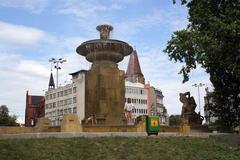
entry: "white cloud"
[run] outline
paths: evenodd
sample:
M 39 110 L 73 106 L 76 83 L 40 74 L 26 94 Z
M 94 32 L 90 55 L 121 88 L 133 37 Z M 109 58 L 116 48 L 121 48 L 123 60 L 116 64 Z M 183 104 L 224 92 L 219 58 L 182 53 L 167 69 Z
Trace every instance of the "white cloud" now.
M 0 52 L 0 75 L 2 75 L 0 81 L 0 90 L 5 93 L 0 95 L 0 103 L 5 104 L 9 107 L 10 113 L 19 116 L 19 118 L 24 118 L 25 106 L 25 95 L 27 90 L 29 90 L 31 94 L 36 94 L 43 95 L 43 89 L 47 87 L 49 78 L 48 77 L 50 73 L 46 66 L 47 66 L 44 62 L 40 62 L 36 60 L 26 60 L 21 56 L 17 54 L 5 52 Z
M 168 28 L 171 32 L 185 28 L 187 27 L 188 21 L 186 17 L 186 10 L 181 9 L 179 10 L 170 10 L 160 9 L 158 10 L 154 10 L 150 13 L 143 16 L 139 16 L 131 18 L 127 18 L 122 21 L 118 22 L 120 21 L 113 22 L 114 28 L 114 34 L 119 38 L 129 39 L 133 39 L 133 35 L 134 35 L 140 32 L 144 29 L 147 29 L 148 33 L 152 33 L 153 29 L 156 30 L 156 28 L 162 28 L 166 33 L 166 29 L 164 29 L 164 27 Z M 146 30 L 144 34 L 147 34 Z
M 125 20 L 120 22 L 115 22 L 114 25 L 115 26 L 114 31 L 115 29 L 114 33 L 116 33 L 117 37 L 122 37 L 131 36 L 136 33 L 140 31 L 141 31 L 142 28 L 150 28 L 156 25 L 162 24 L 163 18 L 160 12 L 158 11 L 154 11 L 153 13 L 149 14 L 146 16 L 140 16 L 136 18 L 128 19 Z
M 42 64 L 37 61 L 33 60 L 20 60 L 19 64 L 17 64 L 16 69 L 17 72 L 23 73 L 29 75 L 35 76 L 48 77 L 49 75 L 49 69 L 47 68 Z
M 68 38 L 64 38 L 63 43 L 65 49 L 69 51 L 74 51 L 75 53 L 76 48 L 82 43 L 92 38 L 82 37 L 66 37 Z
M 24 25 L 15 25 L 3 22 L 0 21 L 0 43 L 2 43 L 2 45 L 9 45 L 13 47 L 24 46 L 31 46 L 35 45 L 40 41 L 46 36 L 46 33 L 43 31 L 35 28 L 23 26 Z
M 104 12 L 109 11 L 118 10 L 122 8 L 122 6 L 117 4 L 108 4 L 108 5 L 101 3 L 98 2 L 100 1 L 93 0 L 83 1 L 79 2 L 79 1 L 74 0 L 72 1 L 66 1 L 63 5 L 59 10 L 58 12 L 62 14 L 67 14 L 74 15 L 78 17 L 85 18 L 89 17 L 93 17 L 98 14 Z
M 26 10 L 32 12 L 30 13 L 38 14 L 42 12 L 45 8 L 47 6 L 48 0 L 0 0 L 0 7 L 14 8 L 18 8 Z

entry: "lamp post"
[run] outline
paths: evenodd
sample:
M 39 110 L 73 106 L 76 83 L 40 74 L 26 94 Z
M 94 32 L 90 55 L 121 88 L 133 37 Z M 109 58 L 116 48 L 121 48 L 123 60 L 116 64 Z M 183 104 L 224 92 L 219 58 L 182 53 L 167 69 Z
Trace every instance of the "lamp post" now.
M 54 67 L 56 70 L 56 88 L 58 88 L 58 70 L 62 68 L 60 66 L 59 68 L 59 63 L 61 63 L 61 64 L 65 62 L 66 62 L 66 60 L 62 58 L 57 59 L 53 58 L 52 58 L 48 61 L 51 62 L 56 65 Z
M 195 84 L 191 85 L 198 88 L 198 99 L 199 103 L 198 101 L 199 105 L 199 112 L 201 116 L 201 111 L 200 98 L 200 89 L 199 88 L 205 85 L 206 84 L 200 83 L 199 84 Z

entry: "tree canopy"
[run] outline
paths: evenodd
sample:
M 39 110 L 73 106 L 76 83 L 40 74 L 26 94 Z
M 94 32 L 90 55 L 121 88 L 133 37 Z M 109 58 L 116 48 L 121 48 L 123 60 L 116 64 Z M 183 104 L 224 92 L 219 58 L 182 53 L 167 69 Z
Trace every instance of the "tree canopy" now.
M 168 43 L 164 52 L 167 53 L 171 60 L 177 62 L 181 62 L 184 64 L 179 73 L 183 75 L 183 83 L 189 80 L 189 74 L 191 70 L 196 69 L 198 63 L 210 76 L 210 80 L 214 87 L 214 92 L 212 93 L 213 101 L 210 111 L 218 118 L 222 125 L 228 130 L 240 124 L 240 17 L 240 0 L 181 0 L 182 4 L 188 8 L 189 16 L 189 23 L 186 29 L 174 32 L 171 39 Z
M 9 111 L 6 105 L 1 105 L 0 108 L 0 126 L 20 126 L 18 125 L 20 124 L 16 123 L 16 119 L 17 117 L 13 115 L 14 116 L 9 115 Z

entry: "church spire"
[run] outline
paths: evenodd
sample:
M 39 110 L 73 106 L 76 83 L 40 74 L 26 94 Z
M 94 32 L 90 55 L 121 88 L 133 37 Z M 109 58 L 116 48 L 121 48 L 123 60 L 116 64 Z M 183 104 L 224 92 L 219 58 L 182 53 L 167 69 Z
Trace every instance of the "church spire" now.
M 127 70 L 126 75 L 126 80 L 134 83 L 138 82 L 144 84 L 145 84 L 145 82 L 144 75 L 142 73 L 139 62 L 137 54 L 136 49 L 135 49 L 130 56 Z
M 52 70 L 51 71 L 49 83 L 48 89 L 54 89 L 55 87 L 54 81 L 53 77 Z

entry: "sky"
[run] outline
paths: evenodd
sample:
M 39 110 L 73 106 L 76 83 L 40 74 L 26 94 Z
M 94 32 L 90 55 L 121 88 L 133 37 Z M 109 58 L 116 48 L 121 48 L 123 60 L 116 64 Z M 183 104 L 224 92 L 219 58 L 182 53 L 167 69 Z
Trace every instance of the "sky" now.
M 198 89 L 191 85 L 202 83 L 207 85 L 200 87 L 200 101 L 201 111 L 203 114 L 203 97 L 205 94 L 205 88 L 211 86 L 209 79 L 209 75 L 203 69 L 199 67 L 190 74 L 190 80 L 186 83 L 182 84 L 183 76 L 178 74 L 183 64 L 170 61 L 168 55 L 163 52 L 174 31 L 180 30 L 186 28 L 188 21 L 188 12 L 185 6 L 178 4 L 173 5 L 172 0 L 103 0 L 8 0 L 0 0 L 0 101 L 0 105 L 4 104 L 9 107 L 10 113 L 18 116 L 19 122 L 24 120 L 26 101 L 26 91 L 28 90 L 30 95 L 43 95 L 47 89 L 52 66 L 52 64 L 47 61 L 51 58 L 63 58 L 68 61 L 62 64 L 59 73 L 59 82 L 62 86 L 70 82 L 71 77 L 67 74 L 83 69 L 90 69 L 90 63 L 85 60 L 85 58 L 77 54 L 75 50 L 81 43 L 87 40 L 99 38 L 99 34 L 95 27 L 100 24 L 111 24 L 114 28 L 110 38 L 125 41 L 136 48 L 138 55 L 142 71 L 146 81 L 163 92 L 164 98 L 164 104 L 169 114 L 180 114 L 182 105 L 179 100 L 179 93 L 190 91 L 198 104 Z M 128 62 L 129 56 L 119 63 L 119 69 L 126 70 Z M 55 77 L 55 69 L 53 73 Z

